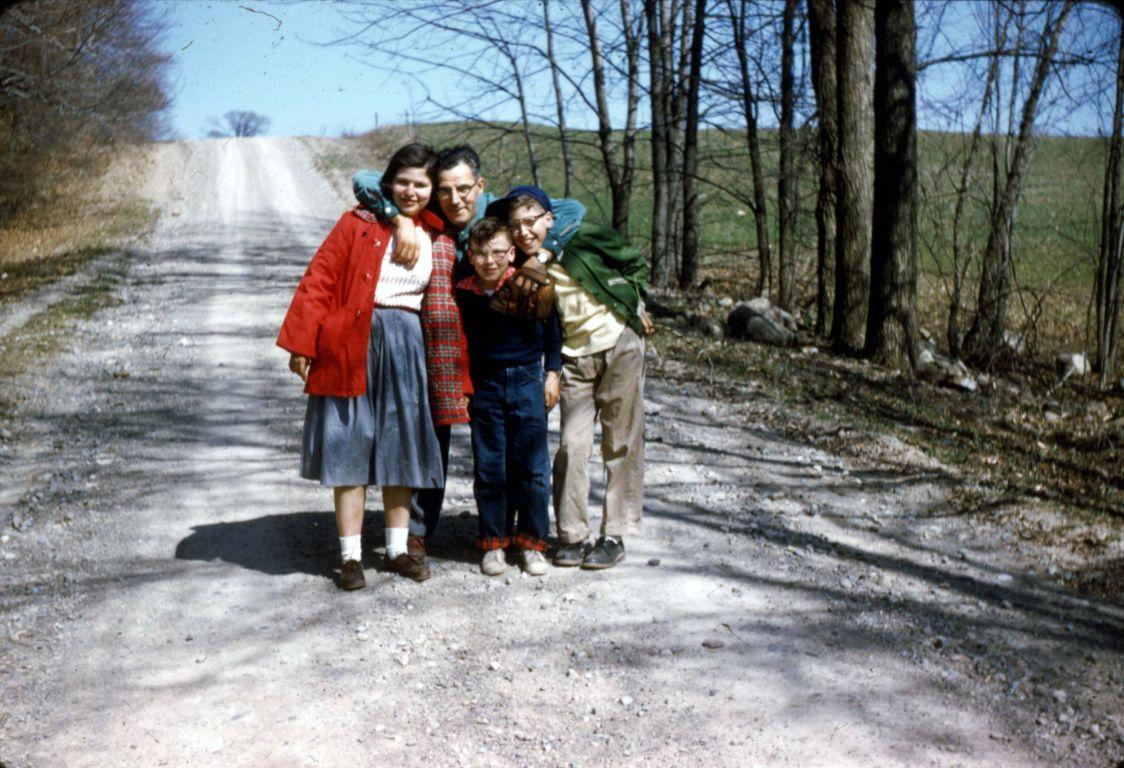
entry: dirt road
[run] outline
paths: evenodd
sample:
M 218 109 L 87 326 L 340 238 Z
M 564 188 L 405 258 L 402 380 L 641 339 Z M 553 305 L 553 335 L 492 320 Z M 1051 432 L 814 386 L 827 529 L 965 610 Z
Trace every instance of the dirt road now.
M 344 595 L 332 582 L 337 548 L 328 492 L 296 476 L 303 397 L 273 340 L 293 288 L 313 251 L 349 201 L 318 174 L 306 142 L 286 139 L 237 139 L 166 144 L 151 151 L 147 176 L 135 180 L 163 213 L 155 234 L 139 247 L 114 290 L 118 303 L 81 324 L 46 366 L 10 382 L 25 404 L 3 434 L 0 624 L 0 763 L 6 766 L 632 766 L 745 765 L 944 766 L 1106 765 L 1124 755 L 1124 610 L 1069 593 L 1025 560 L 998 528 L 934 514 L 962 481 L 901 443 L 880 442 L 881 464 L 855 467 L 810 445 L 788 444 L 756 422 L 752 396 L 737 404 L 714 403 L 653 374 L 647 393 L 648 491 L 642 534 L 627 540 L 628 561 L 601 574 L 554 569 L 544 578 L 484 578 L 477 571 L 467 431 L 456 430 L 446 513 L 434 547 L 434 579 L 419 586 L 375 571 L 383 521 L 372 493 L 365 536 L 368 589 Z

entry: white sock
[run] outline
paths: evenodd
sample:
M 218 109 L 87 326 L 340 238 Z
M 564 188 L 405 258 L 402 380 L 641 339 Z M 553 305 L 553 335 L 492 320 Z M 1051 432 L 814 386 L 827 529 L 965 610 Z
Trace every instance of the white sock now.
M 386 553 L 388 558 L 392 559 L 407 551 L 407 540 L 409 532 L 408 527 L 396 528 L 385 527 Z
M 361 552 L 361 534 L 357 535 L 339 537 L 341 552 L 341 559 L 345 562 L 349 560 L 357 560 L 361 561 L 362 557 Z

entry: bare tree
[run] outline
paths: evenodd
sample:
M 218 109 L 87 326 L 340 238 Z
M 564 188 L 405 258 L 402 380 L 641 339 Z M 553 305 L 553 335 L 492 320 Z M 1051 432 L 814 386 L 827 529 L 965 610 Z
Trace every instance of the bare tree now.
M 546 48 L 547 60 L 550 67 L 552 86 L 555 100 L 559 137 L 564 170 L 564 197 L 570 197 L 573 193 L 574 171 L 569 138 L 567 134 L 565 114 L 565 103 L 560 81 L 560 69 L 554 47 L 554 32 L 549 10 L 551 0 L 542 0 L 544 28 L 546 39 Z
M 1011 273 L 1011 253 L 1010 242 L 1014 213 L 1021 190 L 1022 181 L 1033 150 L 1032 131 L 1040 98 L 1057 52 L 1060 35 L 1074 0 L 1064 0 L 1055 16 L 1049 9 L 1039 44 L 1036 67 L 1027 91 L 1010 168 L 992 214 L 987 244 L 984 251 L 975 318 L 964 340 L 964 350 L 972 361 L 984 367 L 991 367 L 1003 347 Z
M 164 79 L 169 57 L 160 51 L 156 42 L 164 28 L 144 4 L 123 0 L 111 4 L 94 0 L 39 0 L 6 8 L 0 18 L 0 221 L 68 184 L 67 193 L 72 193 L 74 174 L 95 169 L 115 142 L 144 140 L 165 135 L 164 110 L 169 102 Z
M 965 276 L 971 260 L 964 243 L 964 216 L 972 184 L 974 167 L 981 140 L 984 121 L 989 111 L 991 99 L 998 82 L 1002 53 L 1006 45 L 1007 24 L 1001 21 L 1002 7 L 998 4 L 994 5 L 995 22 L 995 49 L 989 60 L 980 106 L 963 161 L 957 191 L 952 226 L 952 285 L 950 291 L 946 333 L 950 354 L 959 355 L 961 340 L 960 317 Z
M 372 68 L 385 70 L 396 78 L 413 79 L 439 113 L 520 136 L 527 149 L 527 160 L 532 179 L 541 180 L 534 125 L 549 121 L 534 111 L 526 84 L 546 69 L 554 58 L 540 43 L 535 27 L 530 35 L 510 35 L 510 29 L 527 27 L 524 15 L 497 3 L 465 4 L 448 0 L 434 1 L 374 7 L 347 6 L 340 11 L 342 17 L 358 31 L 327 42 L 331 45 L 352 45 L 363 49 Z M 448 101 L 427 91 L 424 76 L 437 70 L 463 84 Z M 514 105 L 520 115 L 516 123 L 488 118 L 488 114 L 507 105 Z M 424 52 L 415 47 L 416 34 L 402 31 L 424 29 L 428 45 Z M 556 68 L 561 79 L 568 79 L 564 69 Z M 442 50 L 443 56 L 431 56 L 432 50 Z
M 872 74 L 874 23 L 874 0 L 854 0 L 840 4 L 837 31 L 838 58 L 837 69 L 837 89 L 839 132 L 838 153 L 838 180 L 835 293 L 833 310 L 832 341 L 837 350 L 856 354 L 863 349 L 868 302 L 873 186 L 873 157 Z
M 818 160 L 820 169 L 818 193 L 816 202 L 817 246 L 816 272 L 817 280 L 815 331 L 819 336 L 826 332 L 828 310 L 827 264 L 835 256 L 835 210 L 837 195 L 837 173 L 838 111 L 836 76 L 836 13 L 831 0 L 808 0 L 809 34 L 814 88 L 818 114 Z
M 754 217 L 758 262 L 758 275 L 755 290 L 756 295 L 766 295 L 772 291 L 772 271 L 769 238 L 765 183 L 757 120 L 757 109 L 755 101 L 755 81 L 750 70 L 750 57 L 748 47 L 749 25 L 748 0 L 727 0 L 734 53 L 737 59 L 739 80 L 741 113 L 746 125 L 745 135 L 750 162 L 753 188 L 752 209 Z
M 500 54 L 507 63 L 510 70 L 514 88 L 514 97 L 519 108 L 520 122 L 525 145 L 527 149 L 533 182 L 535 186 L 541 187 L 540 166 L 536 149 L 534 136 L 529 115 L 527 95 L 518 57 L 514 48 L 501 37 L 502 33 L 498 25 L 493 18 L 491 21 L 496 37 L 495 45 Z
M 598 14 L 591 0 L 580 0 L 588 35 L 598 128 L 599 146 L 612 197 L 612 225 L 623 236 L 628 237 L 629 210 L 635 164 L 635 150 L 636 114 L 639 97 L 639 50 L 641 35 L 633 25 L 627 0 L 622 0 L 620 4 L 622 33 L 626 50 L 628 87 L 627 94 L 626 123 L 621 144 L 622 159 L 618 160 L 614 129 L 612 125 L 605 71 L 606 67 L 603 45 L 597 27 Z
M 1124 153 L 1124 30 L 1124 14 L 1119 19 L 1121 28 L 1117 35 L 1118 48 L 1115 79 L 1114 107 L 1108 149 L 1102 198 L 1101 232 L 1094 286 L 1094 303 L 1096 311 L 1095 367 L 1099 374 L 1101 386 L 1106 385 L 1114 367 L 1121 305 L 1122 274 L 1124 270 L 1124 197 L 1120 189 L 1122 157 Z
M 651 120 L 652 213 L 650 256 L 650 271 L 652 283 L 658 286 L 665 285 L 668 273 L 668 263 L 671 258 L 669 215 L 671 195 L 669 172 L 671 137 L 672 105 L 674 101 L 674 72 L 671 66 L 672 43 L 677 15 L 676 0 L 643 0 L 648 38 L 649 90 Z
M 779 134 L 778 217 L 779 303 L 783 309 L 792 310 L 795 287 L 795 254 L 796 186 L 794 132 L 794 116 L 795 86 L 794 65 L 796 37 L 796 11 L 799 0 L 784 0 L 781 41 L 782 53 L 781 80 L 781 114 Z
M 698 151 L 700 85 L 707 0 L 697 0 L 691 34 L 689 74 L 687 80 L 687 105 L 684 137 L 683 184 L 683 247 L 679 278 L 680 288 L 693 287 L 697 283 L 699 249 Z
M 916 304 L 917 294 L 917 167 L 915 26 L 913 0 L 877 0 L 875 15 L 875 72 L 874 211 L 871 259 L 871 286 L 865 353 L 875 361 L 911 373 L 915 363 L 917 340 Z
M 234 110 L 224 113 L 222 122 L 212 118 L 212 128 L 207 135 L 212 138 L 231 137 L 251 137 L 259 135 L 267 130 L 271 121 L 268 117 L 252 111 L 244 110 Z
M 695 3 L 690 0 L 682 0 L 678 33 L 673 39 L 673 44 L 678 47 L 674 90 L 669 112 L 669 135 L 667 171 L 669 179 L 669 244 L 671 253 L 675 256 L 677 277 L 682 280 L 683 269 L 686 175 L 686 133 L 689 116 L 691 58 L 693 49 L 693 36 Z

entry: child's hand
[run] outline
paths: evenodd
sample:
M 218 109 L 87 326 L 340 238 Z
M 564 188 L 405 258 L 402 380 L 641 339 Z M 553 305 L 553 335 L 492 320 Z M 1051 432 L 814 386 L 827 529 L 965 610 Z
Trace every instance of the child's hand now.
M 645 337 L 650 336 L 654 331 L 654 325 L 649 314 L 643 309 L 638 313 L 643 327 Z
M 560 377 L 557 371 L 548 371 L 546 377 L 544 388 L 544 397 L 547 411 L 549 412 L 559 400 L 560 392 Z
M 289 366 L 291 371 L 299 376 L 303 381 L 307 382 L 308 372 L 312 361 L 307 357 L 293 353 L 290 357 Z
M 395 250 L 391 259 L 408 270 L 413 268 L 418 258 L 419 252 L 418 238 L 415 226 L 411 219 L 399 213 L 392 221 L 395 227 Z

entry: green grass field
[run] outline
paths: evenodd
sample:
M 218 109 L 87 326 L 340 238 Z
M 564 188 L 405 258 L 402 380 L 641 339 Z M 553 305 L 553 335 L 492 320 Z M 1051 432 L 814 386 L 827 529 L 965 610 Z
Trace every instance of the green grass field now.
M 1031 322 L 1036 326 L 1031 335 L 1041 351 L 1081 348 L 1098 234 L 1106 142 L 1097 138 L 1041 137 L 1036 144 L 1018 208 L 1013 248 L 1016 282 L 1022 292 L 1012 302 L 1011 326 L 1018 331 Z M 752 185 L 744 133 L 708 131 L 701 136 L 703 251 L 702 278 L 721 276 L 727 294 L 748 299 L 757 278 L 757 246 L 751 209 Z M 919 138 L 921 188 L 919 212 L 920 312 L 923 323 L 939 338 L 943 337 L 952 253 L 952 221 L 966 135 L 924 132 Z M 339 161 L 381 166 L 397 146 L 415 136 L 441 147 L 464 142 L 472 144 L 481 156 L 489 189 L 500 194 L 514 184 L 531 182 L 529 156 L 522 135 L 516 130 L 467 124 L 443 123 L 382 128 L 353 138 L 354 151 Z M 816 234 L 814 212 L 819 170 L 813 154 L 807 152 L 799 162 L 797 240 L 798 303 L 805 308 L 813 301 Z M 978 155 L 962 239 L 970 260 L 964 300 L 970 309 L 974 301 L 980 254 L 985 246 L 991 193 L 991 143 L 985 140 Z M 574 131 L 571 135 L 575 157 L 574 195 L 587 206 L 591 219 L 607 223 L 611 214 L 610 196 L 594 132 Z M 637 142 L 637 170 L 630 213 L 630 236 L 640 247 L 647 247 L 651 222 L 650 147 L 643 132 Z M 562 195 L 564 177 L 557 130 L 538 126 L 534 133 L 543 185 L 552 195 Z M 776 248 L 776 134 L 766 130 L 761 136 L 767 182 L 771 245 Z M 804 132 L 799 139 L 812 148 L 815 134 Z

